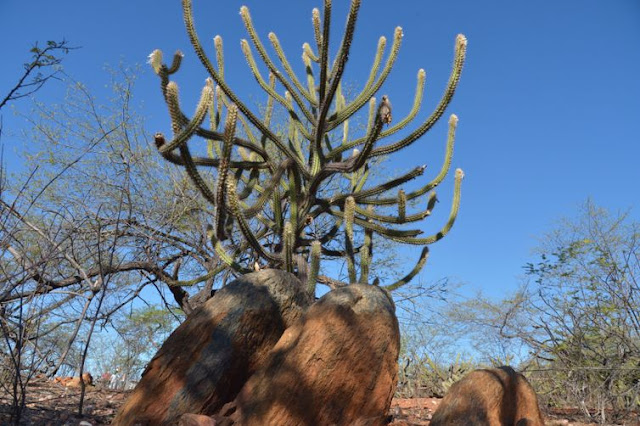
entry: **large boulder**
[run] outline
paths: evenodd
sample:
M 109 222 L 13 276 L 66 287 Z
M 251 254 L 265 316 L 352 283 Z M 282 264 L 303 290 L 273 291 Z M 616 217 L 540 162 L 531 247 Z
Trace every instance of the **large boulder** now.
M 506 366 L 495 368 L 474 370 L 459 381 L 453 384 L 439 405 L 430 422 L 430 426 L 443 426 L 469 424 L 481 426 L 544 426 L 544 421 L 540 411 L 535 391 L 523 375 Z
M 150 425 L 175 424 L 184 413 L 209 414 L 216 412 L 226 403 L 233 400 L 247 380 L 261 365 L 286 328 L 298 320 L 312 300 L 294 275 L 278 270 L 265 270 L 245 275 L 219 290 L 200 308 L 195 311 L 172 333 L 146 368 L 140 381 L 115 418 L 114 425 L 146 424 Z
M 236 399 L 236 411 L 232 416 L 238 425 L 350 425 L 354 424 L 379 425 L 386 424 L 386 418 L 397 381 L 397 362 L 400 344 L 399 330 L 393 302 L 388 293 L 377 286 L 356 284 L 331 291 L 310 307 L 300 322 L 287 329 L 274 348 L 264 366 L 249 379 Z

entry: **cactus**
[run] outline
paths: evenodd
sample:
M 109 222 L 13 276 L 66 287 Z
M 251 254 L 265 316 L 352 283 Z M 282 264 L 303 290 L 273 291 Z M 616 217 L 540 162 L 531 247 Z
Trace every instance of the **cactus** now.
M 222 36 L 214 37 L 215 65 L 208 57 L 194 26 L 191 0 L 182 0 L 185 24 L 191 44 L 209 75 L 193 117 L 186 116 L 180 105 L 177 84 L 169 79 L 180 69 L 182 52 L 175 53 L 171 66 L 164 64 L 162 52 L 156 49 L 150 56 L 150 65 L 160 78 L 162 91 L 170 113 L 173 135 L 169 142 L 158 132 L 155 141 L 161 155 L 169 161 L 185 168 L 192 182 L 213 207 L 217 219 L 207 233 L 214 248 L 227 266 L 240 273 L 250 270 L 244 262 L 256 258 L 272 267 L 288 270 L 307 278 L 308 291 L 315 292 L 316 281 L 333 287 L 348 284 L 318 274 L 320 258 L 342 258 L 347 262 L 349 282 L 369 282 L 373 239 L 384 238 L 400 243 L 425 246 L 415 267 L 399 281 L 385 286 L 389 291 L 404 285 L 425 265 L 429 245 L 447 234 L 457 217 L 463 172 L 456 169 L 453 200 L 449 219 L 441 230 L 424 238 L 420 229 L 406 229 L 398 227 L 427 218 L 435 206 L 435 188 L 443 181 L 450 169 L 458 117 L 450 116 L 445 158 L 437 177 L 410 193 L 399 187 L 423 175 L 426 167 L 422 166 L 382 183 L 368 183 L 370 162 L 378 157 L 392 154 L 416 142 L 441 118 L 456 89 L 464 63 L 467 42 L 463 34 L 456 37 L 452 71 L 443 96 L 433 112 L 406 136 L 387 141 L 414 121 L 421 107 L 425 82 L 425 70 L 419 70 L 413 105 L 408 114 L 395 123 L 391 122 L 391 96 L 378 94 L 398 56 L 403 36 L 402 28 L 395 29 L 390 52 L 383 63 L 387 40 L 380 36 L 368 78 L 361 92 L 348 102 L 343 93 L 342 76 L 348 59 L 361 1 L 352 0 L 342 40 L 332 62 L 329 50 L 331 0 L 324 0 L 324 10 L 313 9 L 312 16 L 315 43 L 303 45 L 302 58 L 306 74 L 301 78 L 295 74 L 275 34 L 269 33 L 268 38 L 277 57 L 278 65 L 270 55 L 256 31 L 248 7 L 242 6 L 240 14 L 249 36 L 241 42 L 241 48 L 253 76 L 267 95 L 266 107 L 261 115 L 253 112 L 226 83 Z M 368 124 L 363 134 L 355 135 L 348 122 L 362 109 L 368 109 Z M 286 130 L 276 132 L 272 119 L 275 107 L 287 112 Z M 415 213 L 406 212 L 416 200 L 428 193 L 426 209 Z M 344 178 L 346 185 L 326 185 L 335 178 Z M 266 79 L 257 63 L 258 58 L 270 73 Z M 199 138 L 206 140 L 206 151 L 192 141 Z M 216 186 L 211 186 L 206 180 L 217 173 Z M 348 189 L 344 192 L 328 192 L 326 187 Z M 208 115 L 210 128 L 203 125 Z M 342 158 L 348 150 L 354 155 Z M 356 274 L 359 259 L 360 277 Z

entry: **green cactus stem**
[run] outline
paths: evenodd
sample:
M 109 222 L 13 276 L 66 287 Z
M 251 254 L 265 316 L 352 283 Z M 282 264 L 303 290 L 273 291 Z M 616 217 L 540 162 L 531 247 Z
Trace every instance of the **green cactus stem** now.
M 148 61 L 158 76 L 171 121 L 172 137 L 167 141 L 161 133 L 155 135 L 156 147 L 166 160 L 185 169 L 194 186 L 211 205 L 215 224 L 206 232 L 213 250 L 226 267 L 237 273 L 245 273 L 253 269 L 244 263 L 255 261 L 298 274 L 312 295 L 318 283 L 335 288 L 346 284 L 333 278 L 319 275 L 320 256 L 346 263 L 349 283 L 368 283 L 373 265 L 373 235 L 404 244 L 425 246 L 416 266 L 402 279 L 385 287 L 390 290 L 398 289 L 416 276 L 425 264 L 429 245 L 447 235 L 457 218 L 463 172 L 456 169 L 452 203 L 448 220 L 436 234 L 422 238 L 423 231 L 414 225 L 431 215 L 437 200 L 434 189 L 443 182 L 451 169 L 458 118 L 454 113 L 450 116 L 444 161 L 436 176 L 408 191 L 407 184 L 425 173 L 426 165 L 411 168 L 390 179 L 372 173 L 383 156 L 391 155 L 421 139 L 444 114 L 457 88 L 465 60 L 467 41 L 462 34 L 456 38 L 452 70 L 443 95 L 430 115 L 418 119 L 425 91 L 426 73 L 422 68 L 418 71 L 413 102 L 408 113 L 398 121 L 392 121 L 391 93 L 382 96 L 380 92 L 398 58 L 403 37 L 402 27 L 396 27 L 389 47 L 385 36 L 379 37 L 364 86 L 351 96 L 343 79 L 351 50 L 362 0 L 351 0 L 342 39 L 335 52 L 330 51 L 332 0 L 323 0 L 323 8 L 312 10 L 313 44 L 303 43 L 301 55 L 305 75 L 297 76 L 275 32 L 267 33 L 277 59 L 273 58 L 258 35 L 248 8 L 241 6 L 240 15 L 248 36 L 240 44 L 249 69 L 266 98 L 264 111 L 256 114 L 229 85 L 225 78 L 232 71 L 225 62 L 222 36 L 213 37 L 215 60 L 209 60 L 195 28 L 191 0 L 182 0 L 184 22 L 189 40 L 199 60 L 209 76 L 193 114 L 189 117 L 181 108 L 177 83 L 173 80 L 182 63 L 182 53 L 176 52 L 170 66 L 164 64 L 161 50 L 153 50 Z M 169 285 L 188 286 L 212 279 L 221 270 L 215 269 L 186 280 L 167 278 Z M 424 207 L 415 212 L 407 211 L 418 203 Z M 367 124 L 361 130 L 356 124 L 364 120 Z M 360 111 L 369 118 L 355 117 Z

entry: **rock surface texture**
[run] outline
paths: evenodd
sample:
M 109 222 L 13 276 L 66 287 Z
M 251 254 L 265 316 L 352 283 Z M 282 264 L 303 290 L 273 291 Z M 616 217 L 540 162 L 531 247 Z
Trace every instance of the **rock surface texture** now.
M 176 424 L 183 413 L 211 414 L 219 410 L 224 404 L 233 400 L 247 380 L 265 362 L 267 356 L 286 328 L 298 320 L 311 302 L 311 298 L 304 292 L 302 284 L 291 273 L 268 269 L 245 275 L 217 291 L 214 296 L 185 320 L 171 335 L 148 365 L 140 381 L 114 420 L 114 425 L 131 425 L 136 424 L 151 425 Z
M 447 393 L 432 418 L 430 426 L 468 425 L 487 426 L 544 426 L 544 422 L 539 409 L 536 393 L 523 375 L 515 371 L 510 367 L 504 366 L 497 368 L 475 370 L 453 385 Z
M 287 329 L 271 352 L 266 362 L 248 381 L 236 399 L 237 410 L 232 416 L 238 425 L 351 425 L 355 424 L 378 425 L 386 424 L 386 417 L 397 382 L 397 362 L 400 344 L 399 330 L 393 302 L 388 293 L 376 286 L 356 284 L 331 291 L 311 306 L 300 322 Z

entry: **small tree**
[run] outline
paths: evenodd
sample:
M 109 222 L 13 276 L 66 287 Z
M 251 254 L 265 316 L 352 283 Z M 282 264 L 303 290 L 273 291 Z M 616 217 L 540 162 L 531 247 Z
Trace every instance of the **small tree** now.
M 183 0 L 184 19 L 191 44 L 209 76 L 193 116 L 189 118 L 180 107 L 177 84 L 169 79 L 180 68 L 182 53 L 177 51 L 170 66 L 164 65 L 162 52 L 156 49 L 150 56 L 150 63 L 160 78 L 162 90 L 171 117 L 173 136 L 168 142 L 160 132 L 154 137 L 159 151 L 169 161 L 184 167 L 192 182 L 216 211 L 215 223 L 210 226 L 208 235 L 218 255 L 235 273 L 247 273 L 255 263 L 296 273 L 306 283 L 309 293 L 314 293 L 316 284 L 321 283 L 333 288 L 347 284 L 319 273 L 320 258 L 345 259 L 349 282 L 369 283 L 371 261 L 375 239 L 382 238 L 405 244 L 424 246 L 416 266 L 404 277 L 384 287 L 393 290 L 409 282 L 425 264 L 429 244 L 436 242 L 449 232 L 457 216 L 463 172 L 456 169 L 454 195 L 449 219 L 439 232 L 423 238 L 421 229 L 403 229 L 393 226 L 417 222 L 429 216 L 437 201 L 433 190 L 448 174 L 452 157 L 457 117 L 451 114 L 445 159 L 438 175 L 415 191 L 407 192 L 398 188 L 423 174 L 426 166 L 420 166 L 387 182 L 367 185 L 370 162 L 378 157 L 394 153 L 410 145 L 424 135 L 441 117 L 452 98 L 459 80 L 465 58 L 466 40 L 461 34 L 456 38 L 453 68 L 445 93 L 434 112 L 405 137 L 391 143 L 377 146 L 378 141 L 391 136 L 411 123 L 421 107 L 425 71 L 419 70 L 414 106 L 408 115 L 393 125 L 391 102 L 385 94 L 377 105 L 374 95 L 379 92 L 397 58 L 403 34 L 401 27 L 396 28 L 390 54 L 380 72 L 386 37 L 380 37 L 373 65 L 364 89 L 348 104 L 342 92 L 342 78 L 348 58 L 360 6 L 360 0 L 352 0 L 343 39 L 333 62 L 328 58 L 332 1 L 325 0 L 322 18 L 318 8 L 312 12 L 316 50 L 305 42 L 302 56 L 306 71 L 304 80 L 295 75 L 274 32 L 268 36 L 284 72 L 277 68 L 254 28 L 248 7 L 242 6 L 240 13 L 251 42 L 242 39 L 242 49 L 253 75 L 268 97 L 263 114 L 255 114 L 226 83 L 222 37 L 215 37 L 217 67 L 207 56 L 194 27 L 191 1 Z M 288 134 L 280 135 L 271 129 L 271 118 L 276 104 L 288 112 Z M 350 132 L 349 119 L 368 104 L 368 123 L 365 133 L 357 136 Z M 427 198 L 425 209 L 408 215 L 407 204 L 423 196 Z M 270 72 L 266 80 L 257 66 L 251 44 Z M 343 179 L 342 191 L 327 192 L 328 182 L 338 178 Z M 194 136 L 207 139 L 207 153 L 191 142 Z M 214 186 L 207 182 L 210 175 L 203 173 L 202 168 L 217 171 Z M 211 128 L 202 127 L 208 114 Z

